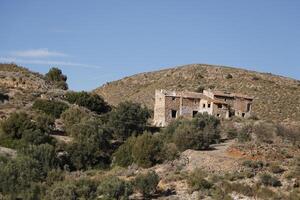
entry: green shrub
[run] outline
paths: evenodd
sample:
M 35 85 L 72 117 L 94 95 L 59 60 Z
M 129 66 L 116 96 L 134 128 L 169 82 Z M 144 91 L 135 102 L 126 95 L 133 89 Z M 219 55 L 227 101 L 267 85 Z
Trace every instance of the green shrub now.
M 278 187 L 282 185 L 280 181 L 275 177 L 270 175 L 271 174 L 263 174 L 260 176 L 260 180 L 263 185 L 268 186 Z
M 68 107 L 69 106 L 65 103 L 60 101 L 49 100 L 41 99 L 37 99 L 33 104 L 32 108 L 36 110 L 38 110 L 44 112 L 44 113 L 56 118 L 59 118 L 62 112 L 63 113 Z
M 134 160 L 132 156 L 132 151 L 136 138 L 137 137 L 131 137 L 127 139 L 124 144 L 123 144 L 115 151 L 113 155 L 114 159 L 114 164 L 119 166 L 126 167 L 130 165 L 134 162 Z
M 192 191 L 203 190 L 207 190 L 209 189 L 214 185 L 211 183 L 206 179 L 207 175 L 206 173 L 199 169 L 195 169 L 188 177 L 187 182 Z
M 38 182 L 44 179 L 45 177 L 42 170 L 41 169 L 39 163 L 35 160 L 31 158 L 23 156 L 20 156 L 15 159 L 13 159 L 9 161 L 5 164 L 0 166 L 0 193 L 4 194 L 8 194 L 15 198 L 21 193 L 25 191 L 29 188 L 31 187 L 32 182 Z
M 269 199 L 271 200 L 272 198 L 272 200 L 277 198 L 277 197 L 276 193 L 271 190 L 271 189 L 264 187 L 260 187 L 256 192 L 256 197 L 260 198 L 261 199 L 267 199 L 265 200 Z
M 206 88 L 203 86 L 198 86 L 195 91 L 195 92 L 202 93 L 204 92 L 202 91 Z
M 147 108 L 143 108 L 140 104 L 129 102 L 123 102 L 118 105 L 109 115 L 108 125 L 111 130 L 116 138 L 124 140 L 132 135 L 135 135 L 143 133 L 143 132 L 146 128 L 147 123 L 149 116 L 150 118 L 150 113 L 148 109 Z
M 234 77 L 230 74 L 228 74 L 224 77 L 227 79 L 232 79 Z
M 160 180 L 159 176 L 153 171 L 152 171 L 145 174 L 141 174 L 136 177 L 134 181 L 134 186 L 136 190 L 143 194 L 144 197 L 147 197 L 156 192 L 157 186 Z
M 45 74 L 45 76 L 46 80 L 47 80 L 54 83 L 57 86 L 55 87 L 65 90 L 69 89 L 68 88 L 68 86 L 66 82 L 67 80 L 67 76 L 63 75 L 61 70 L 57 68 L 53 67 L 55 68 L 51 68 L 48 73 Z
M 220 188 L 221 187 L 214 186 L 211 190 L 210 194 L 213 200 L 233 200 L 233 198 L 230 198 L 232 197 Z
M 68 134 L 71 134 L 71 130 L 73 126 L 80 123 L 88 120 L 88 119 L 92 118 L 92 115 L 86 110 L 82 108 L 78 107 L 70 107 L 61 114 L 61 118 L 63 122 L 64 126 L 65 129 Z
M 36 125 L 38 129 L 45 133 L 51 134 L 50 133 L 54 130 L 55 124 L 55 119 L 53 117 L 46 114 L 36 114 L 33 119 L 34 120 Z
M 46 174 L 52 169 L 57 167 L 57 161 L 55 149 L 52 145 L 46 144 L 42 144 L 40 145 L 31 145 L 23 149 L 22 149 L 20 153 L 29 157 L 32 159 L 33 159 L 38 162 L 43 173 Z
M 84 91 L 80 92 L 67 92 L 65 96 L 65 98 L 69 103 L 78 105 L 86 108 L 97 113 L 98 114 L 102 114 L 107 112 L 111 110 L 111 107 L 106 103 L 102 97 L 98 95 L 93 93 L 89 93 Z
M 98 195 L 103 195 L 104 197 L 104 199 L 121 199 L 126 200 L 124 199 L 129 199 L 129 195 L 131 195 L 133 191 L 131 184 L 124 181 L 114 176 L 112 177 L 108 177 L 101 181 L 100 185 L 98 186 L 97 191 Z
M 137 137 L 132 149 L 132 155 L 134 162 L 140 166 L 145 167 L 150 167 L 162 161 L 163 159 L 162 151 L 163 149 L 163 143 L 156 137 L 149 133 L 145 133 Z
M 231 128 L 227 130 L 227 139 L 233 139 L 237 138 L 238 134 L 237 130 L 235 128 Z
M 14 113 L 8 118 L 4 121 L 2 122 L 1 126 L 4 133 L 14 139 L 21 139 L 24 131 L 29 130 L 34 130 L 35 128 L 35 126 L 30 117 L 24 112 L 19 112 L 21 113 Z
M 270 167 L 270 171 L 275 174 L 279 174 L 284 172 L 285 170 L 283 168 L 276 164 L 272 164 Z
M 176 145 L 177 144 L 171 143 L 164 143 L 163 150 L 162 149 L 163 155 L 163 160 L 167 160 L 170 161 L 174 160 L 180 156 L 178 149 Z
M 242 164 L 243 166 L 248 167 L 252 169 L 260 169 L 264 167 L 264 163 L 261 161 L 249 160 L 245 160 Z
M 300 130 L 300 126 L 294 126 L 286 127 L 282 125 L 279 125 L 277 128 L 277 135 L 281 137 L 284 140 L 288 141 L 288 142 L 293 144 L 294 145 L 300 144 L 300 133 L 299 135 Z
M 221 186 L 227 194 L 230 193 L 234 192 L 245 195 L 246 196 L 254 196 L 256 194 L 256 190 L 255 190 L 251 187 L 248 185 L 241 183 L 230 183 L 226 181 L 221 183 Z
M 196 117 L 191 120 L 187 120 L 181 121 L 178 126 L 175 130 L 173 137 L 174 142 L 177 146 L 180 151 L 183 151 L 187 149 L 193 149 L 198 150 L 205 149 L 209 148 L 210 144 L 217 142 L 220 138 L 220 121 L 216 118 L 206 113 L 204 114 L 200 114 L 196 115 Z
M 39 129 L 34 129 L 36 130 L 26 130 L 23 132 L 22 139 L 26 143 L 37 145 L 41 144 L 50 143 L 48 144 L 53 144 L 55 143 L 55 139 L 53 138 L 48 134 Z
M 98 183 L 90 179 L 86 179 L 82 178 L 78 180 L 67 181 L 55 182 L 52 186 L 47 188 L 46 194 L 43 199 L 51 200 L 54 199 L 62 200 L 69 199 L 71 200 L 84 199 L 88 200 L 97 199 L 97 189 Z
M 244 127 L 243 126 L 242 130 L 239 131 L 237 135 L 237 137 L 238 141 L 242 143 L 247 142 L 252 140 L 252 135 L 251 137 L 252 130 L 252 126 L 250 125 L 248 125 Z
M 2 102 L 7 101 L 9 100 L 9 96 L 0 92 L 0 102 L 4 103 Z
M 276 127 L 273 123 L 262 122 L 258 124 L 257 124 L 252 128 L 253 132 L 255 135 L 258 142 L 271 143 L 273 143 L 273 140 L 276 135 L 277 128 Z
M 76 188 L 75 184 L 74 183 L 58 182 L 59 183 L 55 183 L 52 187 L 48 188 L 46 193 L 45 198 L 47 200 L 54 200 L 52 199 L 59 200 L 64 200 L 68 199 L 69 200 L 73 200 L 77 199 Z

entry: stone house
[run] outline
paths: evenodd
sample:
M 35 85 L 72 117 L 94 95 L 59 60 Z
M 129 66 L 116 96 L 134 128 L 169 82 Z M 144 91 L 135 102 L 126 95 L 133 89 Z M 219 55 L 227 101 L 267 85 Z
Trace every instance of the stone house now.
M 251 114 L 253 98 L 242 94 L 222 92 L 221 91 L 205 90 L 204 89 L 203 93 L 175 91 L 160 90 L 156 90 L 155 93 L 154 118 L 153 122 L 155 126 L 159 126 L 163 127 L 167 125 L 174 120 L 180 116 L 188 118 L 192 118 L 198 113 L 207 113 L 223 119 L 228 118 L 232 116 L 249 117 Z

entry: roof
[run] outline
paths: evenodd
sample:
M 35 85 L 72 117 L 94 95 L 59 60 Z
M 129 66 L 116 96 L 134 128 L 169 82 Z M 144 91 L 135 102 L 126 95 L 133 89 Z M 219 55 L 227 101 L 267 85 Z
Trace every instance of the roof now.
M 233 93 L 222 91 L 211 91 L 213 95 L 218 96 L 232 97 L 232 98 L 236 97 L 240 98 L 249 99 L 253 100 L 254 98 L 253 96 L 249 96 L 239 93 Z
M 228 104 L 224 101 L 213 99 L 207 96 L 202 93 L 193 92 L 183 91 L 176 91 L 160 90 L 165 96 L 172 97 L 180 97 L 187 98 L 200 99 L 204 99 L 211 103 L 212 102 L 218 104 L 222 104 L 226 105 Z

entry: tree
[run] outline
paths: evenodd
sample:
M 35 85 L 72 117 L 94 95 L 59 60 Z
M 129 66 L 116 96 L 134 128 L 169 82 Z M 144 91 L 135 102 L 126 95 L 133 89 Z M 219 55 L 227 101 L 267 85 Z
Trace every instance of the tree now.
M 106 167 L 110 162 L 110 145 L 108 141 L 108 134 L 106 130 L 100 127 L 97 121 L 90 120 L 86 122 L 75 125 L 73 134 L 75 138 L 75 141 L 69 145 L 67 150 L 70 154 L 71 163 L 75 169 L 86 169 L 91 168 L 96 166 L 101 167 Z
M 106 103 L 102 97 L 98 95 L 93 93 L 89 93 L 84 91 L 80 92 L 67 92 L 65 96 L 66 100 L 70 103 L 72 104 L 76 104 L 80 106 L 85 107 L 90 110 L 96 112 L 97 114 L 101 114 L 106 113 L 111 110 L 110 106 Z
M 55 118 L 59 118 L 62 112 L 64 112 L 69 107 L 66 103 L 59 101 L 51 100 L 39 99 L 34 102 L 32 107 L 33 109 L 41 111 Z
M 63 75 L 61 70 L 57 68 L 54 67 L 50 69 L 48 73 L 45 74 L 45 76 L 47 80 L 52 82 L 55 83 L 56 87 L 61 89 L 66 90 L 68 89 L 68 86 L 66 82 L 67 80 L 67 76 Z
M 108 125 L 114 134 L 116 138 L 124 140 L 132 135 L 136 135 L 141 133 L 146 129 L 147 121 L 150 116 L 150 112 L 147 108 L 143 108 L 140 104 L 129 102 L 123 102 L 118 105 L 109 115 Z

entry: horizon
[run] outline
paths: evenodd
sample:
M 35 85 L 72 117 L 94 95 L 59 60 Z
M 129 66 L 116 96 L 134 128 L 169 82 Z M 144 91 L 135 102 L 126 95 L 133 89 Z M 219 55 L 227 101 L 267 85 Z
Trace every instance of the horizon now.
M 294 1 L 267 0 L 263 2 L 257 0 L 247 3 L 234 0 L 225 2 L 218 0 L 208 2 L 192 0 L 188 2 L 181 2 L 168 0 L 163 2 L 159 1 L 143 2 L 132 0 L 127 2 L 117 1 L 104 2 L 92 1 L 88 3 L 68 1 L 37 2 L 33 0 L 25 1 L 0 1 L 0 23 L 4 29 L 0 33 L 0 63 L 7 63 L 13 62 L 34 71 L 45 74 L 52 67 L 59 67 L 68 77 L 68 83 L 71 90 L 92 90 L 106 83 L 139 73 L 154 71 L 191 64 L 203 64 L 225 66 L 272 74 L 300 80 L 300 62 L 298 52 L 300 52 L 300 12 L 300 2 Z

